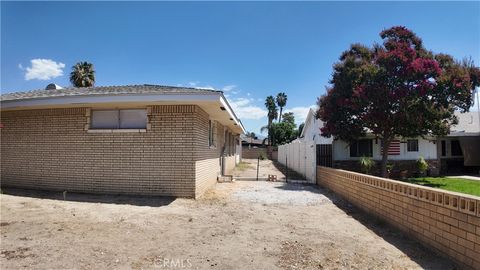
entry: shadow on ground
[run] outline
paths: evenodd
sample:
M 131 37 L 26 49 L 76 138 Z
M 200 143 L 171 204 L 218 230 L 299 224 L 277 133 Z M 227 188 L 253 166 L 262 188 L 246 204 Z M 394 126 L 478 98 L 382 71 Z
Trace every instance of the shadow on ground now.
M 440 188 L 444 186 L 446 186 L 446 184 L 434 183 L 429 182 L 426 180 L 410 178 L 409 179 L 404 181 L 405 182 L 419 185 L 424 186 L 436 188 Z
M 329 198 L 334 204 L 348 215 L 358 221 L 372 232 L 397 248 L 412 260 L 419 264 L 424 269 L 459 269 L 454 262 L 448 259 L 443 255 L 439 254 L 423 244 L 384 221 L 374 216 L 351 204 L 336 194 L 324 188 L 318 187 L 320 193 Z
M 125 204 L 139 206 L 144 206 L 157 207 L 166 206 L 173 202 L 176 198 L 175 197 L 159 196 L 142 196 L 120 195 L 113 195 L 91 194 L 67 192 L 64 199 L 64 193 L 60 191 L 52 191 L 36 190 L 13 188 L 2 188 L 2 193 L 7 195 L 27 197 L 43 199 L 61 200 L 77 202 L 102 203 L 113 204 Z
M 321 190 L 318 186 L 314 184 L 311 184 L 289 183 L 288 182 L 283 185 L 279 186 L 277 186 L 274 188 L 290 191 L 309 191 L 313 193 L 325 195 L 323 190 Z
M 272 160 L 272 162 L 275 168 L 283 173 L 287 177 L 287 181 L 290 180 L 305 180 L 305 177 L 292 169 L 288 168 L 288 170 L 287 171 L 287 167 L 279 162 L 274 160 Z M 284 178 L 283 180 L 285 180 Z

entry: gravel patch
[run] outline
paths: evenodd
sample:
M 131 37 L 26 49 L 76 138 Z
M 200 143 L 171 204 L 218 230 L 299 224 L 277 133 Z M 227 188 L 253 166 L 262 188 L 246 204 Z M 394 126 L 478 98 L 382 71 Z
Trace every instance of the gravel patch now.
M 275 204 L 298 205 L 319 205 L 332 202 L 329 198 L 322 194 L 317 186 L 313 185 L 278 182 L 257 181 L 254 186 L 253 184 L 240 185 L 241 188 L 233 192 L 233 197 L 239 201 L 248 202 L 260 203 L 268 205 Z

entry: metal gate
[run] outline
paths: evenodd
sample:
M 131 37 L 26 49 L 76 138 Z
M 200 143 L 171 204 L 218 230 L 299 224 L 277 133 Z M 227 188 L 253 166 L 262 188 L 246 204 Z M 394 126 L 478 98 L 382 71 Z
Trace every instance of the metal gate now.
M 317 144 L 316 147 L 316 164 L 320 166 L 331 167 L 332 167 L 333 163 L 332 154 L 332 144 Z

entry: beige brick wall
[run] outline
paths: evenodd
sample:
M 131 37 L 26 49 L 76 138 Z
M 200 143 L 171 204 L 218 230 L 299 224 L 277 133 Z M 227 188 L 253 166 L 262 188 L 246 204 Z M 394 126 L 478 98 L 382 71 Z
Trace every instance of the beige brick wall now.
M 331 168 L 317 167 L 317 183 L 340 195 L 353 204 L 367 212 L 382 219 L 418 240 L 425 245 L 455 260 L 463 269 L 480 269 L 480 198 L 475 196 L 463 195 L 457 193 L 428 188 L 397 181 Z
M 195 151 L 194 158 L 195 162 L 196 188 L 196 197 L 200 196 L 209 188 L 216 183 L 218 177 L 221 173 L 220 156 L 221 158 L 225 145 L 225 127 L 219 123 L 217 123 L 217 143 L 216 147 L 210 147 L 208 143 L 208 126 L 209 116 L 206 112 L 199 108 L 199 110 L 196 116 L 194 129 L 195 139 Z M 226 160 L 227 172 L 230 172 L 235 166 L 235 156 L 227 156 Z M 228 128 L 227 131 L 231 132 Z
M 195 181 L 196 192 L 195 196 L 196 198 L 200 197 L 203 193 L 213 186 L 214 186 L 217 181 L 217 178 L 220 174 L 220 163 L 219 158 L 212 158 L 210 159 L 206 159 L 200 160 L 195 162 L 195 167 L 196 183 Z
M 108 133 L 90 133 L 85 130 L 88 108 L 83 108 L 16 111 L 1 112 L 1 121 L 4 126 L 1 130 L 1 174 L 2 186 L 58 190 L 66 190 L 74 192 L 155 195 L 167 195 L 185 197 L 197 197 L 216 181 L 217 174 L 220 170 L 218 163 L 221 146 L 211 150 L 208 144 L 208 116 L 200 107 L 193 105 L 171 105 L 167 106 L 151 106 L 150 127 L 146 132 Z M 219 145 L 223 143 L 224 126 L 218 125 Z

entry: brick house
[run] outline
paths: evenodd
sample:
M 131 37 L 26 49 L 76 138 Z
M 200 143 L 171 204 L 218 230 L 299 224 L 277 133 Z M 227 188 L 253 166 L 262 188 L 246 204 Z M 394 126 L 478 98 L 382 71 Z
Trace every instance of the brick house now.
M 239 135 L 245 132 L 243 125 L 235 114 L 221 91 L 152 85 L 98 87 L 54 89 L 4 94 L 1 98 L 1 186 L 90 193 L 152 195 L 159 195 L 197 198 L 216 182 L 218 176 L 228 174 L 240 160 L 241 150 Z

